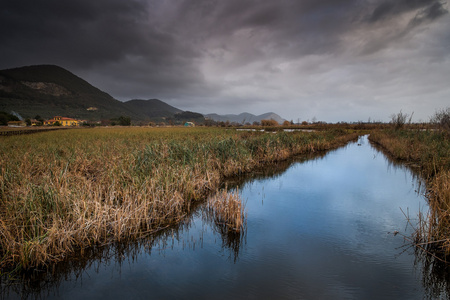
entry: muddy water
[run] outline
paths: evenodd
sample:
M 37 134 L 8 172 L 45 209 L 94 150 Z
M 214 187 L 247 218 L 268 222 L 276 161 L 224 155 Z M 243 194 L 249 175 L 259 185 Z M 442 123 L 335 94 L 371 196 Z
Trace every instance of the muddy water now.
M 428 284 L 421 264 L 403 237 L 413 233 L 404 216 L 409 216 L 413 225 L 418 212 L 427 210 L 426 200 L 420 192 L 417 178 L 406 168 L 393 164 L 381 153 L 372 147 L 365 136 L 359 141 L 320 157 L 281 165 L 279 169 L 256 173 L 253 177 L 235 182 L 246 204 L 247 222 L 245 231 L 239 235 L 230 235 L 221 232 L 209 219 L 201 206 L 184 224 L 166 231 L 153 239 L 129 245 L 119 245 L 86 254 L 86 259 L 72 262 L 50 275 L 41 274 L 30 280 L 7 286 L 2 283 L 2 294 L 4 298 L 87 299 L 324 299 L 416 299 L 446 297 L 446 293 L 439 288 L 433 290 Z

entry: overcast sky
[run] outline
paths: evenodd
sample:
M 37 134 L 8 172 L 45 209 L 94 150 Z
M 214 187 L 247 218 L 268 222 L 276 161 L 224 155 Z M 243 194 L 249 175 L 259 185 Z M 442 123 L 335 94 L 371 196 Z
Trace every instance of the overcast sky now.
M 55 64 L 67 69 L 120 100 L 157 98 L 183 110 L 220 114 L 248 112 L 258 114 L 272 111 L 289 120 L 310 120 L 314 118 L 327 122 L 369 120 L 388 121 L 391 114 L 397 112 L 414 113 L 414 121 L 427 120 L 436 110 L 450 106 L 450 20 L 447 1 L 431 0 L 141 0 L 2 0 L 0 4 L 0 69 L 39 64 Z

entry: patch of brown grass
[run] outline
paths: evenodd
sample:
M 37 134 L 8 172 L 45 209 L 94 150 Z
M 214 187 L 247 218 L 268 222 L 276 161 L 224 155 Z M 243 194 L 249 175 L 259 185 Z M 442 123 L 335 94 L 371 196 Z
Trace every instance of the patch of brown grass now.
M 238 192 L 230 193 L 226 190 L 222 190 L 214 195 L 215 196 L 209 198 L 207 207 L 217 225 L 222 227 L 227 228 L 228 231 L 239 232 L 241 231 L 244 225 L 246 212 L 245 211 L 244 206 L 239 196 Z

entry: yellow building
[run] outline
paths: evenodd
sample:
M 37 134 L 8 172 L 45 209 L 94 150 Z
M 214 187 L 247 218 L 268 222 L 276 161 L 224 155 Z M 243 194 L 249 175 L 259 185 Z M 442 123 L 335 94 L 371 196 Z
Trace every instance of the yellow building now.
M 79 121 L 75 119 L 65 117 L 57 116 L 53 117 L 55 118 L 45 121 L 44 120 L 44 125 L 56 125 L 54 124 L 58 122 L 63 126 L 78 126 L 80 122 L 81 121 Z

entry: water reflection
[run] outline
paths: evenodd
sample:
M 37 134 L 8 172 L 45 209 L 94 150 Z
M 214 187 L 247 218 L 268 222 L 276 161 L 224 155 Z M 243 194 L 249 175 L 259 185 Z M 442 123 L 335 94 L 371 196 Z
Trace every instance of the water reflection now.
M 448 265 L 436 260 L 436 259 L 422 251 L 418 250 L 416 254 L 417 259 L 416 261 L 417 265 L 422 266 L 422 282 L 426 292 L 426 298 L 431 299 L 450 299 L 450 268 Z
M 230 231 L 228 225 L 224 224 L 217 223 L 211 210 L 202 207 L 203 220 L 208 223 L 214 232 L 218 233 L 221 239 L 222 243 L 222 249 L 225 251 L 230 250 L 230 255 L 235 263 L 238 259 L 240 249 L 242 244 L 245 243 L 245 238 L 247 231 L 247 224 L 245 220 L 244 222 L 243 229 L 239 231 Z
M 156 245 L 157 249 L 163 248 L 189 224 L 190 218 L 186 222 L 176 227 L 168 229 L 142 240 L 117 243 L 112 243 L 108 245 L 96 246 L 86 249 L 81 253 L 77 253 L 69 260 L 52 265 L 50 269 L 39 269 L 33 270 L 23 273 L 18 273 L 12 272 L 1 277 L 1 299 L 25 299 L 29 298 L 38 299 L 45 299 L 51 296 L 58 296 L 61 283 L 69 281 L 82 286 L 84 280 L 89 280 L 90 273 L 93 272 L 98 274 L 105 265 L 111 266 L 119 274 L 124 263 L 133 263 L 144 252 L 151 256 L 151 249 Z
M 139 240 L 124 242 L 118 242 L 100 246 L 95 246 L 76 254 L 69 260 L 52 265 L 49 269 L 32 270 L 25 273 L 17 273 L 3 274 L 0 278 L 1 290 L 0 299 L 33 299 L 68 298 L 65 293 L 67 283 L 74 287 L 81 290 L 92 277 L 102 275 L 105 269 L 109 269 L 111 273 L 120 277 L 124 267 L 137 264 L 145 258 L 150 256 L 159 257 L 164 257 L 168 251 L 172 251 L 177 248 L 182 250 L 193 251 L 203 247 L 203 235 L 212 232 L 219 234 L 221 243 L 222 253 L 227 253 L 228 257 L 234 262 L 238 261 L 240 246 L 245 243 L 246 223 L 240 232 L 231 232 L 225 227 L 215 222 L 212 212 L 202 203 L 196 203 L 193 207 L 193 212 L 183 222 Z M 95 297 L 91 295 L 87 298 L 97 298 L 101 294 L 96 293 Z M 198 233 L 195 237 L 193 232 Z
M 403 166 L 390 161 L 369 143 L 365 137 L 341 149 L 307 159 L 282 162 L 273 167 L 259 170 L 247 178 L 234 178 L 227 182 L 228 187 L 236 187 L 245 201 L 248 215 L 245 230 L 238 234 L 231 233 L 217 225 L 201 204 L 183 223 L 143 240 L 89 249 L 80 257 L 55 266 L 48 272 L 37 272 L 26 274 L 17 281 L 2 281 L 2 297 L 7 299 L 32 298 L 53 299 L 105 298 L 118 299 L 126 298 L 187 299 L 202 298 L 245 299 L 249 298 L 304 299 L 402 299 L 445 298 L 449 295 L 448 269 L 424 256 L 419 256 L 403 237 L 411 234 L 412 230 L 403 214 L 402 209 L 413 223 L 418 211 L 426 210 L 426 200 L 416 192 L 420 186 L 417 182 L 418 177 Z
M 339 150 L 332 150 L 328 151 L 320 151 L 315 153 L 293 157 L 285 160 L 279 161 L 273 164 L 268 165 L 255 169 L 252 173 L 248 174 L 244 174 L 239 176 L 231 177 L 227 178 L 222 187 L 229 187 L 234 188 L 238 187 L 241 189 L 245 188 L 246 184 L 255 180 L 265 179 L 274 179 L 279 177 L 283 175 L 289 167 L 290 168 L 293 164 L 303 163 L 309 161 L 319 160 L 323 158 L 328 154 L 332 153 Z M 340 149 L 345 149 L 345 146 Z

